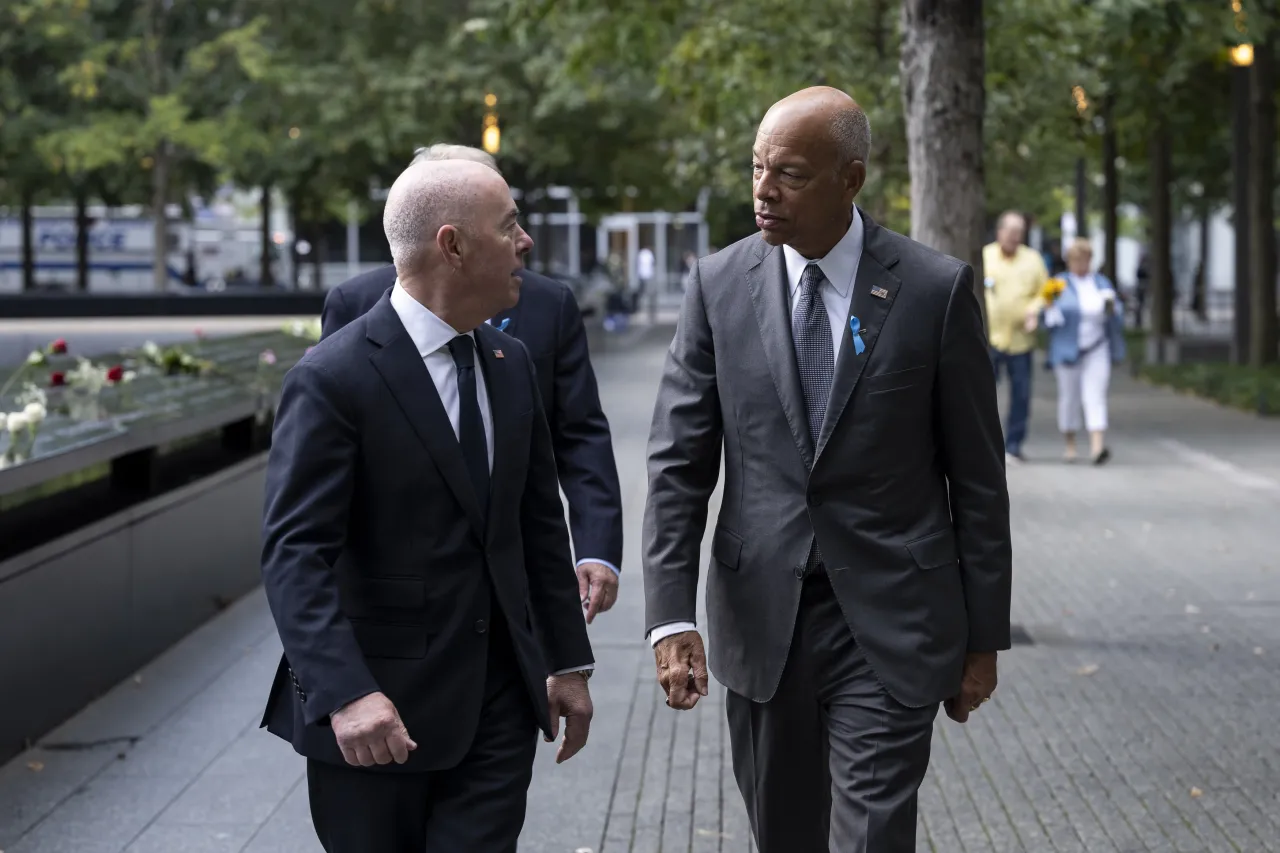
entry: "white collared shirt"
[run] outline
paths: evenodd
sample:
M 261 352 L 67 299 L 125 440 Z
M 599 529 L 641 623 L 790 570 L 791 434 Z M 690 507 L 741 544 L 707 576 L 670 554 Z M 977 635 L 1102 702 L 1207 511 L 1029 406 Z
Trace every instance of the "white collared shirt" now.
M 833 339 L 833 358 L 838 359 L 845 327 L 848 321 L 854 286 L 864 243 L 864 227 L 859 213 L 855 205 L 850 227 L 838 243 L 822 259 L 808 260 L 788 244 L 783 247 L 789 286 L 791 312 L 794 313 L 800 294 L 800 284 L 806 267 L 811 263 L 817 263 L 825 278 L 820 291 L 831 327 Z
M 397 281 L 390 295 L 391 306 L 396 312 L 423 360 L 451 423 L 456 437 L 460 440 L 460 401 L 456 366 L 448 347 L 449 342 L 462 333 L 454 329 L 410 295 Z M 486 437 L 489 465 L 492 472 L 494 450 L 494 434 L 491 410 L 480 357 L 477 350 L 475 371 L 477 399 Z M 474 332 L 468 331 L 466 335 L 471 336 L 474 342 Z
M 854 286 L 864 244 L 864 226 L 856 206 L 854 206 L 851 224 L 845 235 L 823 258 L 814 260 L 807 259 L 788 244 L 783 246 L 790 294 L 790 308 L 793 315 L 800 293 L 799 288 L 805 268 L 811 263 L 817 263 L 825 278 L 820 290 L 831 328 L 833 339 L 833 360 L 838 358 L 851 306 Z M 678 633 L 697 630 L 693 622 L 674 622 L 655 627 L 648 636 L 653 646 L 666 637 Z

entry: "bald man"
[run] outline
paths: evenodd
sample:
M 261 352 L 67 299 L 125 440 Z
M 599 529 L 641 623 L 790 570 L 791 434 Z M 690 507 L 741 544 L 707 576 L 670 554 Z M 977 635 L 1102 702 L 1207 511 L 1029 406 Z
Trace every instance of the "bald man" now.
M 383 217 L 398 279 L 373 308 L 315 346 L 285 377 L 268 460 L 262 573 L 284 650 L 262 723 L 306 758 L 313 824 L 327 853 L 387 851 L 464 851 L 514 853 L 523 822 L 538 729 L 551 741 L 566 720 L 557 761 L 569 759 L 585 743 L 592 709 L 587 683 L 593 664 L 558 491 L 554 455 L 531 360 L 522 344 L 484 322 L 517 302 L 522 255 L 531 247 L 503 178 L 479 163 L 455 161 L 412 164 L 391 188 Z
M 696 263 L 658 393 L 649 446 L 649 491 L 643 535 L 648 634 L 669 706 L 688 711 L 708 692 L 708 660 L 696 622 L 700 545 L 723 453 L 723 496 L 706 579 L 710 670 L 724 687 L 734 767 L 760 853 L 915 853 L 918 789 L 927 770 L 932 729 L 940 703 L 960 723 L 989 698 L 996 686 L 996 652 L 1008 648 L 1011 566 L 1008 499 L 994 385 L 970 266 L 878 226 L 854 205 L 865 179 L 871 131 L 866 116 L 845 93 L 819 86 L 774 104 L 760 124 L 753 153 L 756 234 Z

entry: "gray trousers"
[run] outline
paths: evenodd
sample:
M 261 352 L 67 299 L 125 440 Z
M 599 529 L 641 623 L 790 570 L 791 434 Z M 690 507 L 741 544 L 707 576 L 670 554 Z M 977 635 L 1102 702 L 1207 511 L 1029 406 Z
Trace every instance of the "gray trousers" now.
M 916 853 L 917 794 L 928 767 L 933 723 L 939 707 L 910 708 L 895 701 L 879 683 L 846 622 L 826 575 L 806 577 L 792 645 L 779 687 L 771 701 L 759 704 L 729 691 L 726 700 L 734 770 L 760 853 Z

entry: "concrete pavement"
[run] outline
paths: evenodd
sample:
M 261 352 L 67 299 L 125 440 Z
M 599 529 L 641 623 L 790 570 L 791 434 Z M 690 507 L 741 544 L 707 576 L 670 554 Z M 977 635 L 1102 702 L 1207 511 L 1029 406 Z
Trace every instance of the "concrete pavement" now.
M 1038 371 L 1029 462 L 1008 471 L 1014 509 L 1016 647 L 1003 656 L 998 697 L 963 728 L 939 716 L 933 765 L 922 792 L 920 849 L 945 852 L 1280 851 L 1280 753 L 1274 709 L 1280 705 L 1280 553 L 1274 528 L 1280 506 L 1280 425 L 1115 378 L 1113 398 L 1113 463 L 1105 468 L 1061 465 L 1053 427 L 1052 378 Z M 8 853 L 319 852 L 309 821 L 302 761 L 286 746 L 255 727 L 280 649 L 261 592 L 254 592 L 0 771 L 0 849 Z M 743 809 L 731 772 L 719 684 L 702 708 L 681 715 L 664 708 L 654 680 L 651 653 L 642 643 L 643 605 L 638 549 L 644 493 L 644 445 L 665 339 L 656 331 L 639 344 L 606 343 L 595 361 L 614 432 L 628 523 L 622 594 L 616 607 L 590 627 L 599 667 L 591 685 L 597 710 L 590 743 L 581 756 L 557 768 L 550 744 L 541 747 L 521 849 L 529 853 L 751 850 Z

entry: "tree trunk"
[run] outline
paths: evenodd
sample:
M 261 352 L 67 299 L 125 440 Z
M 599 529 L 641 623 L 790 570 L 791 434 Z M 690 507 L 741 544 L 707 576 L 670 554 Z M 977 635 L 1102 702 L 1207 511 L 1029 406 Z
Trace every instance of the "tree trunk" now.
M 154 236 L 153 285 L 156 291 L 161 292 L 166 291 L 168 284 L 168 236 L 167 209 L 169 184 L 169 154 L 167 142 L 162 141 L 155 152 L 152 173 L 152 208 Z
M 34 219 L 33 211 L 34 201 L 34 193 L 30 188 L 24 187 L 21 194 L 21 250 L 22 272 L 22 291 L 27 292 L 33 291 L 36 286 L 35 274 Z
M 1103 273 L 1118 288 L 1117 271 L 1117 258 L 1119 189 L 1116 163 L 1117 157 L 1117 139 L 1113 119 L 1111 99 L 1107 98 L 1103 103 L 1104 129 L 1102 141 L 1102 151 L 1104 183 L 1103 194 L 1104 240 L 1103 255 Z
M 274 244 L 272 240 L 271 219 L 272 210 L 271 206 L 272 186 L 270 182 L 265 182 L 262 187 L 262 198 L 260 203 L 261 217 L 261 244 L 259 286 L 268 287 L 273 284 L 272 257 Z
M 1264 42 L 1255 44 L 1252 70 L 1250 140 L 1250 191 L 1251 303 L 1250 362 L 1254 367 L 1277 363 L 1276 277 L 1277 273 L 1274 215 L 1276 107 L 1275 99 L 1274 47 L 1269 36 Z
M 89 292 L 89 221 L 87 213 L 87 190 L 81 185 L 77 185 L 74 192 L 75 204 L 76 250 L 76 287 L 79 292 Z
M 1231 359 L 1236 365 L 1249 363 L 1250 316 L 1250 225 L 1249 221 L 1250 195 L 1249 173 L 1251 152 L 1249 135 L 1251 70 L 1247 67 L 1233 67 L 1231 71 L 1232 107 L 1232 171 L 1233 175 L 1232 206 L 1234 271 L 1233 278 L 1233 313 Z
M 1157 341 L 1173 336 L 1173 285 L 1171 265 L 1172 211 L 1170 193 L 1171 167 L 1171 140 L 1167 124 L 1162 117 L 1156 117 L 1149 140 L 1150 176 L 1150 194 L 1148 215 L 1150 224 L 1149 247 L 1151 263 L 1150 292 L 1150 330 Z
M 983 0 L 903 0 L 903 36 L 900 59 L 911 190 L 911 238 L 972 265 L 976 291 L 981 304 L 982 251 L 985 235 L 985 200 L 983 167 L 984 63 Z
M 322 222 L 316 222 L 313 227 L 312 252 L 313 276 L 312 289 L 318 291 L 323 290 L 323 267 L 327 260 L 327 240 Z
M 1208 205 L 1204 205 L 1198 213 L 1199 247 L 1199 256 L 1193 287 L 1193 309 L 1200 320 L 1205 322 L 1208 318 L 1207 291 L 1207 277 L 1210 242 L 1211 211 Z

